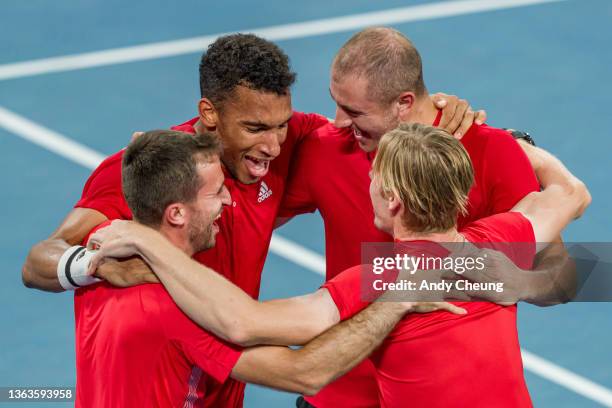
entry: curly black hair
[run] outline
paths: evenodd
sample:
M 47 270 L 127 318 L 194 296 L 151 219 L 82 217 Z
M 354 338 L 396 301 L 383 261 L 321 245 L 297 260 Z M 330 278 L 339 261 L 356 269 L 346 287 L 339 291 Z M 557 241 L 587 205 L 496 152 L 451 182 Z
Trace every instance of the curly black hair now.
M 233 34 L 221 37 L 211 44 L 202 56 L 199 69 L 200 75 L 200 88 L 202 97 L 206 97 L 216 104 L 222 104 L 238 84 L 252 89 L 273 92 L 279 95 L 285 95 L 296 78 L 296 73 L 290 69 L 288 56 L 276 45 L 271 42 L 252 34 Z

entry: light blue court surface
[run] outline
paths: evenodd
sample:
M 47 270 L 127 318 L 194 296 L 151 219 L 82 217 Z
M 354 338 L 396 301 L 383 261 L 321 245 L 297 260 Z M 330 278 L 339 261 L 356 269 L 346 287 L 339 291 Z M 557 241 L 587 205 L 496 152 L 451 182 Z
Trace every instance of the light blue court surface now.
M 131 131 L 172 126 L 194 116 L 198 97 L 197 51 L 168 57 L 50 72 L 53 62 L 44 62 L 40 75 L 8 75 L 0 80 L 0 183 L 3 192 L 0 266 L 4 276 L 0 291 L 0 386 L 72 386 L 75 382 L 72 294 L 49 294 L 26 289 L 21 285 L 20 268 L 30 246 L 50 233 L 74 204 L 91 169 L 16 135 L 3 112 L 7 111 L 108 156 L 128 143 Z M 447 1 L 442 8 L 409 9 L 424 14 L 422 18 L 407 18 L 392 25 L 412 38 L 422 53 L 429 91 L 444 91 L 469 99 L 473 106 L 487 110 L 491 125 L 530 130 L 539 144 L 560 157 L 566 165 L 588 184 L 594 201 L 584 218 L 567 228 L 566 241 L 611 241 L 612 223 L 610 216 L 612 141 L 610 131 L 612 52 L 612 3 L 606 0 L 566 0 L 479 12 L 483 4 L 514 5 L 530 1 Z M 365 13 L 370 24 L 379 24 L 377 11 L 438 3 L 429 1 L 372 1 L 360 0 L 291 2 L 231 0 L 215 4 L 200 1 L 162 2 L 4 0 L 0 8 L 0 76 L 12 63 L 153 43 Z M 612 304 L 583 302 L 546 309 L 521 304 L 519 318 L 521 341 L 524 349 L 556 365 L 535 375 L 528 363 L 526 376 L 536 407 L 584 407 L 612 405 Z M 299 78 L 293 92 L 294 109 L 334 115 L 334 107 L 328 95 L 328 70 L 333 54 L 358 26 L 338 32 L 339 21 L 326 25 L 278 43 L 288 53 Z M 274 298 L 309 292 L 321 284 L 322 276 L 272 252 L 264 272 L 262 298 Z M 278 234 L 323 256 L 323 227 L 318 215 L 299 217 L 280 230 Z M 256 387 L 247 388 L 246 407 L 292 406 L 295 396 Z M 565 368 L 588 382 L 566 377 L 557 367 Z M 464 10 L 443 18 L 438 16 L 450 7 Z

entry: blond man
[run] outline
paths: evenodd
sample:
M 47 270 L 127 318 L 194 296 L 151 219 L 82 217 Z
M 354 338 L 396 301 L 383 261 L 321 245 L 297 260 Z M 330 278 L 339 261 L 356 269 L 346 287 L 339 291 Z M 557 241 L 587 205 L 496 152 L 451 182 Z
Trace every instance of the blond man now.
M 458 231 L 456 224 L 457 215 L 464 210 L 469 190 L 473 182 L 473 171 L 466 151 L 457 140 L 442 131 L 424 125 L 402 125 L 382 138 L 372 172 L 370 192 L 377 227 L 403 242 L 426 241 L 442 250 L 439 242 L 544 242 L 552 240 L 573 219 L 581 215 L 591 199 L 587 190 L 560 162 L 536 147 L 527 151 L 539 179 L 545 188 L 542 192 L 530 193 L 509 212 L 488 217 L 473 223 Z M 421 318 L 412 316 L 402 320 L 376 353 L 370 357 L 376 368 L 382 406 L 403 407 L 409 398 L 411 406 L 454 406 L 460 397 L 464 405 L 509 406 L 530 406 L 530 399 L 523 379 L 516 325 L 516 309 L 485 302 L 462 303 L 469 315 L 458 318 L 446 313 L 435 313 Z M 368 305 L 361 299 L 362 269 L 360 265 L 346 270 L 313 294 L 261 303 L 254 300 L 222 277 L 194 261 L 154 230 L 132 222 L 119 221 L 93 235 L 91 241 L 101 246 L 90 267 L 94 270 L 104 259 L 133 254 L 141 255 L 155 272 L 179 306 L 198 324 L 221 337 L 243 345 L 264 344 L 302 344 Z M 510 259 L 517 257 L 508 247 L 500 247 Z M 470 378 L 469 390 L 461 381 Z M 526 263 L 526 259 L 512 259 L 516 262 Z

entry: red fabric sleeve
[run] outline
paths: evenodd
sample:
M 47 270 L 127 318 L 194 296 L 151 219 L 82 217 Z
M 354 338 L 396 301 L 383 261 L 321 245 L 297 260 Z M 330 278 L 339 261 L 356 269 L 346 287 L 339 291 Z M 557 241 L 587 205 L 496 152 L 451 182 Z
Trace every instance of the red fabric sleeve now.
M 317 129 L 322 126 L 329 123 L 328 119 L 321 115 L 314 113 L 306 113 L 294 111 L 288 125 L 288 132 L 295 136 L 297 141 L 301 141 L 305 137 L 309 135 Z
M 96 210 L 102 213 L 109 219 L 131 219 L 132 215 L 126 202 L 122 192 L 121 173 L 121 166 L 123 154 L 123 150 L 107 158 L 96 168 L 87 181 L 84 187 L 81 198 L 76 204 L 74 208 L 87 208 Z
M 506 212 L 483 218 L 467 225 L 461 232 L 470 242 L 478 243 L 480 247 L 490 248 L 502 252 L 518 266 L 524 269 L 531 269 L 535 255 L 535 238 L 531 222 L 524 217 L 521 213 L 515 212 Z
M 488 139 L 485 155 L 485 164 L 488 168 L 484 173 L 488 179 L 486 181 L 490 214 L 496 214 L 509 211 L 513 206 L 530 192 L 539 191 L 539 185 L 534 172 L 526 155 L 516 141 L 505 131 L 489 127 L 488 131 L 492 133 Z
M 369 302 L 363 301 L 361 297 L 362 289 L 362 270 L 361 264 L 350 268 L 344 271 L 321 286 L 328 290 L 339 312 L 341 320 L 348 319 L 369 305 Z
M 320 142 L 316 132 L 314 132 L 304 138 L 295 151 L 289 172 L 287 184 L 278 214 L 279 217 L 292 217 L 301 214 L 314 212 L 317 208 L 312 189 L 311 181 L 318 178 L 314 173 L 320 168 L 318 161 L 320 158 Z
M 171 301 L 160 299 L 160 304 L 168 306 L 164 312 L 164 327 L 167 337 L 181 347 L 187 358 L 220 383 L 224 382 L 229 376 L 242 352 L 241 348 L 226 342 L 201 328 L 191 320 Z M 169 296 L 166 292 L 162 296 Z
M 112 222 L 111 220 L 107 220 L 93 228 L 86 236 L 83 240 L 81 245 L 86 246 L 88 243 L 90 236 L 100 229 L 110 225 Z

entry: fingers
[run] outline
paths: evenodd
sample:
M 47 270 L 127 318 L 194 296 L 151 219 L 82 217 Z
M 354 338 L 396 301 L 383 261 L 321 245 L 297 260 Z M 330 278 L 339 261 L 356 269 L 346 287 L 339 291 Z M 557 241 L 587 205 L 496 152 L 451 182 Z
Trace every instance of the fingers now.
M 447 129 L 448 125 L 451 121 L 455 115 L 457 109 L 458 103 L 458 98 L 453 95 L 445 95 L 445 105 L 442 109 L 442 116 L 438 127 L 442 129 Z
M 160 283 L 160 281 L 156 275 L 151 273 L 144 276 L 144 281 L 147 283 Z
M 442 93 L 431 94 L 431 99 L 434 104 L 438 109 L 442 109 L 446 107 L 447 105 L 447 99 L 449 95 Z
M 441 302 L 437 303 L 438 310 L 445 310 L 451 313 L 459 315 L 463 315 L 467 314 L 467 310 L 466 310 L 451 303 L 445 302 Z
M 474 122 L 475 124 L 480 125 L 484 124 L 486 122 L 487 116 L 486 111 L 482 110 L 480 110 L 476 112 L 476 118 L 475 116 Z
M 101 263 L 103 262 L 103 258 L 102 253 L 98 252 L 91 258 L 87 273 L 91 276 L 94 276 L 96 271 Z
M 457 104 L 454 115 L 446 126 L 445 130 L 459 139 L 464 135 L 471 126 L 473 122 L 474 115 L 467 101 L 462 99 L 457 100 Z
M 447 311 L 454 314 L 463 315 L 467 314 L 466 310 L 462 308 L 447 302 L 415 302 L 412 306 L 412 312 L 417 313 L 428 313 L 438 311 Z
M 466 291 L 462 291 L 452 288 L 446 292 L 443 298 L 448 301 L 462 301 L 464 302 L 473 301 L 477 299 Z
M 131 141 L 132 142 L 138 138 L 138 137 L 142 136 L 145 132 L 139 131 L 137 131 L 132 134 Z

